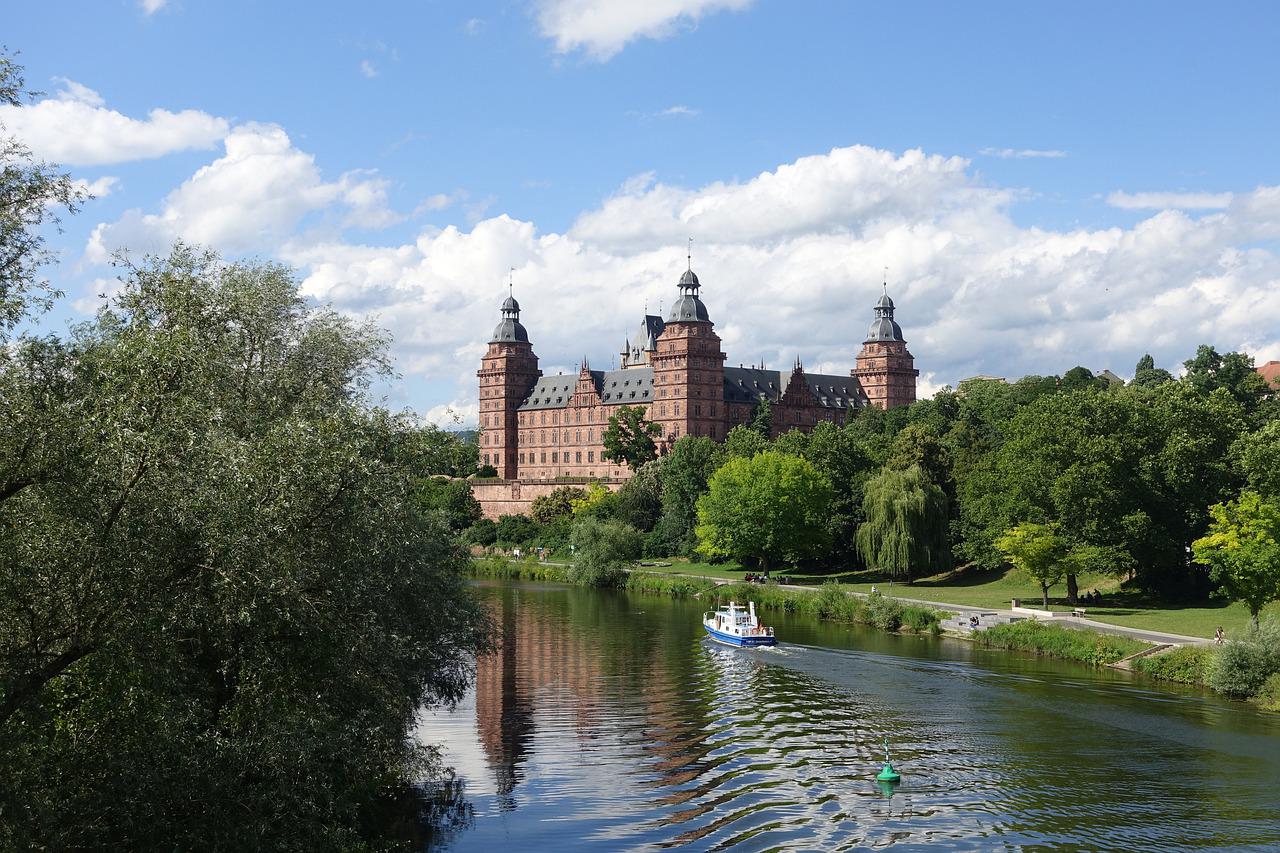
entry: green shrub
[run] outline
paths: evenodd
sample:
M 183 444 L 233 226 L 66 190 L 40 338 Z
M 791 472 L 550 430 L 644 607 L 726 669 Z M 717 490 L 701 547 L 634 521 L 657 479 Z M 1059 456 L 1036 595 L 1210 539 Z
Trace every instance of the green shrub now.
M 942 615 L 937 610 L 916 605 L 902 605 L 902 623 L 908 629 L 917 633 L 930 633 L 937 634 L 941 633 L 941 623 Z
M 977 642 L 988 647 L 1031 651 L 1037 654 L 1073 660 L 1094 665 L 1107 665 L 1151 646 L 1129 638 L 1045 624 L 1032 619 L 995 626 L 972 634 Z
M 1261 688 L 1252 699 L 1264 709 L 1271 711 L 1280 711 L 1280 673 L 1273 673 L 1267 679 Z
M 1219 649 L 1208 672 L 1208 684 L 1215 691 L 1232 698 L 1248 698 L 1258 693 L 1270 676 L 1280 671 L 1280 624 L 1271 618 L 1255 629 L 1251 627 L 1238 639 Z
M 1205 646 L 1181 646 L 1166 652 L 1145 657 L 1132 661 L 1135 670 L 1154 677 L 1187 684 L 1206 684 L 1207 672 L 1214 656 L 1213 649 Z
M 571 537 L 575 555 L 574 564 L 568 572 L 572 582 L 586 586 L 609 587 L 623 587 L 627 581 L 627 566 L 640 556 L 643 542 L 640 533 L 628 525 L 613 520 L 603 521 L 591 515 L 574 522 Z
M 497 525 L 493 520 L 486 518 L 481 518 L 464 532 L 465 541 L 474 545 L 489 546 L 495 544 L 497 540 Z
M 716 585 L 711 579 L 679 577 L 641 572 L 631 572 L 627 577 L 625 587 L 628 592 L 651 595 L 659 595 L 674 598 L 692 598 L 714 589 Z
M 569 580 L 568 573 L 564 567 L 541 563 L 531 559 L 523 561 L 513 561 L 501 556 L 491 556 L 472 560 L 470 573 L 476 576 L 512 579 L 564 582 Z
M 897 601 L 877 593 L 866 597 L 865 604 L 867 623 L 886 631 L 897 631 L 902 623 L 902 605 Z

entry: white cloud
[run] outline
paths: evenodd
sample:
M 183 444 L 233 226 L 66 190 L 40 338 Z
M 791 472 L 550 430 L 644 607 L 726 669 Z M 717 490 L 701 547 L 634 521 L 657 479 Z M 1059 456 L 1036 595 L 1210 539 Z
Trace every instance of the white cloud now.
M 158 11 L 167 5 L 167 0 L 139 0 L 139 5 L 145 15 L 151 15 Z
M 682 29 L 693 27 L 704 16 L 721 11 L 740 11 L 750 6 L 751 0 L 646 0 L 640 3 L 633 0 L 539 0 L 537 7 L 537 20 L 543 36 L 554 39 L 557 52 L 567 53 L 580 49 L 597 61 L 607 61 L 632 40 L 642 37 L 656 39 L 666 38 Z
M 110 194 L 120 180 L 114 176 L 103 176 L 92 181 L 80 178 L 74 179 L 72 183 L 77 191 L 85 193 L 96 198 L 103 198 Z
M 1068 153 L 1062 150 L 1050 149 L 1028 149 L 994 148 L 988 147 L 980 150 L 979 154 L 1005 159 L 1031 159 L 1040 158 L 1053 159 L 1067 157 Z
M 675 105 L 661 111 L 660 115 L 667 117 L 695 117 L 699 115 L 701 111 L 682 105 Z
M 63 80 L 61 90 L 55 95 L 28 106 L 0 106 L 0 124 L 28 145 L 37 156 L 66 165 L 102 165 L 159 157 L 176 151 L 211 148 L 228 133 L 229 123 L 224 119 L 195 110 L 185 110 L 175 113 L 160 109 L 151 110 L 145 120 L 136 119 L 107 108 L 99 93 L 74 81 Z
M 150 252 L 161 251 L 176 238 L 217 247 L 228 252 L 274 250 L 292 239 L 294 230 L 307 214 L 333 207 L 346 208 L 340 227 L 382 228 L 401 219 L 386 207 L 387 183 L 369 171 L 349 172 L 333 183 L 324 181 L 312 156 L 293 147 L 286 133 L 275 125 L 247 124 L 236 128 L 224 139 L 225 154 L 196 173 L 167 196 L 158 214 L 131 210 L 115 223 L 96 225 L 85 253 L 90 261 L 101 262 L 117 249 Z
M 368 60 L 366 59 L 361 61 L 359 68 L 361 74 L 366 78 L 371 79 L 378 76 L 378 72 L 374 65 Z
M 474 412 L 476 364 L 497 318 L 511 267 L 523 319 L 545 371 L 569 370 L 584 353 L 604 368 L 647 309 L 669 306 L 685 263 L 686 237 L 695 236 L 693 263 L 703 282 L 703 297 L 732 364 L 766 361 L 777 368 L 799 355 L 811 369 L 844 374 L 850 369 L 870 321 L 885 265 L 902 324 L 922 374 L 921 393 L 977 374 L 1017 377 L 1030 373 L 1060 373 L 1077 363 L 1126 375 L 1144 351 L 1172 370 L 1201 343 L 1266 353 L 1280 352 L 1280 259 L 1271 243 L 1280 239 L 1280 186 L 1236 194 L 1226 208 L 1196 217 L 1177 209 L 1160 210 L 1130 227 L 1063 230 L 1021 226 L 1009 215 L 1014 192 L 981 183 L 963 158 L 853 146 L 795 160 L 745 180 L 685 188 L 639 174 L 559 234 L 503 214 L 479 219 L 470 225 L 424 226 L 413 240 L 388 246 L 351 243 L 342 233 L 357 218 L 372 227 L 389 220 L 386 181 L 367 171 L 325 181 L 310 155 L 295 148 L 280 128 L 248 125 L 229 136 L 225 153 L 172 192 L 154 214 L 135 213 L 97 229 L 90 256 L 99 260 L 108 248 L 144 235 L 166 240 L 178 235 L 229 250 L 268 251 L 299 268 L 306 294 L 355 315 L 371 314 L 392 331 L 398 368 L 414 389 L 429 377 L 432 390 L 411 401 L 436 416 L 446 399 L 455 410 Z M 462 201 L 456 217 L 484 216 L 459 193 L 434 195 L 421 207 L 442 211 Z
M 471 18 L 463 23 L 463 31 L 468 35 L 478 35 L 482 30 L 485 23 L 483 19 L 477 18 Z
M 1173 209 L 1221 209 L 1229 206 L 1233 198 L 1233 194 L 1229 192 L 1216 193 L 1202 192 L 1147 192 L 1129 193 L 1118 191 L 1110 194 L 1107 198 L 1107 203 L 1111 206 L 1124 209 L 1148 209 L 1152 210 Z

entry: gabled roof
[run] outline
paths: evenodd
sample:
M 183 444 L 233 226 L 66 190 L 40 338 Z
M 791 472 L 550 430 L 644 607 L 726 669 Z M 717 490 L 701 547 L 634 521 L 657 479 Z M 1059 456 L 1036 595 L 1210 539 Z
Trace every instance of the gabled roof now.
M 647 404 L 653 400 L 653 370 L 647 367 L 637 367 L 624 370 L 590 371 L 593 384 L 605 405 L 630 405 Z M 566 408 L 575 391 L 578 379 L 577 375 L 541 376 L 520 406 L 520 410 L 532 410 Z
M 772 404 L 779 402 L 790 381 L 790 375 L 774 370 L 738 367 L 724 367 L 724 401 L 730 403 L 755 403 L 763 396 Z M 848 375 L 843 376 L 805 373 L 805 380 L 816 404 L 822 407 L 848 409 L 866 406 L 866 398 L 857 379 Z

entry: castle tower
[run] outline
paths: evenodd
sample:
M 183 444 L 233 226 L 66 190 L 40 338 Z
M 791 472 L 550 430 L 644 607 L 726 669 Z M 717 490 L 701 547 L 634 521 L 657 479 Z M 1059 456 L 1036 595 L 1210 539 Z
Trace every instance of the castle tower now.
M 894 319 L 894 302 L 887 296 L 887 289 L 875 306 L 876 319 L 872 323 L 862 349 L 857 356 L 852 375 L 858 379 L 870 403 L 885 409 L 912 403 L 916 398 L 916 379 L 920 372 L 914 368 L 914 359 L 906 347 L 901 328 Z
M 680 292 L 656 341 L 656 350 L 649 354 L 653 369 L 655 400 L 648 413 L 648 419 L 663 426 L 663 438 L 668 444 L 683 435 L 697 435 L 724 439 L 724 354 L 705 306 L 699 298 L 700 282 L 690 266 L 677 284 Z
M 503 479 L 518 479 L 518 409 L 541 373 L 525 329 L 519 320 L 520 306 L 512 295 L 502 303 L 502 319 L 495 329 L 477 375 L 480 383 L 480 419 L 481 437 L 480 456 L 482 463 L 493 465 Z

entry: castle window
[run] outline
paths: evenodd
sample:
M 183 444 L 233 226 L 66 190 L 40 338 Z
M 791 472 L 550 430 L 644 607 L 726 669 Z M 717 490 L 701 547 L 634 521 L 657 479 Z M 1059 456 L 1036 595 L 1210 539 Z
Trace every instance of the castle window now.
M 552 463 L 558 463 L 558 452 L 552 452 L 551 457 L 552 455 Z
M 594 451 L 588 451 L 588 462 L 592 464 L 595 460 L 594 459 Z
M 541 460 L 540 461 L 545 464 L 547 461 L 547 456 L 546 452 L 543 452 L 539 455 L 541 456 Z
M 520 452 L 519 457 L 519 462 L 523 464 L 525 461 L 525 454 Z
M 575 453 L 575 461 L 581 464 L 582 458 L 582 454 L 580 450 Z
M 545 411 L 541 413 L 540 420 L 541 424 L 545 425 L 547 421 L 546 413 Z

